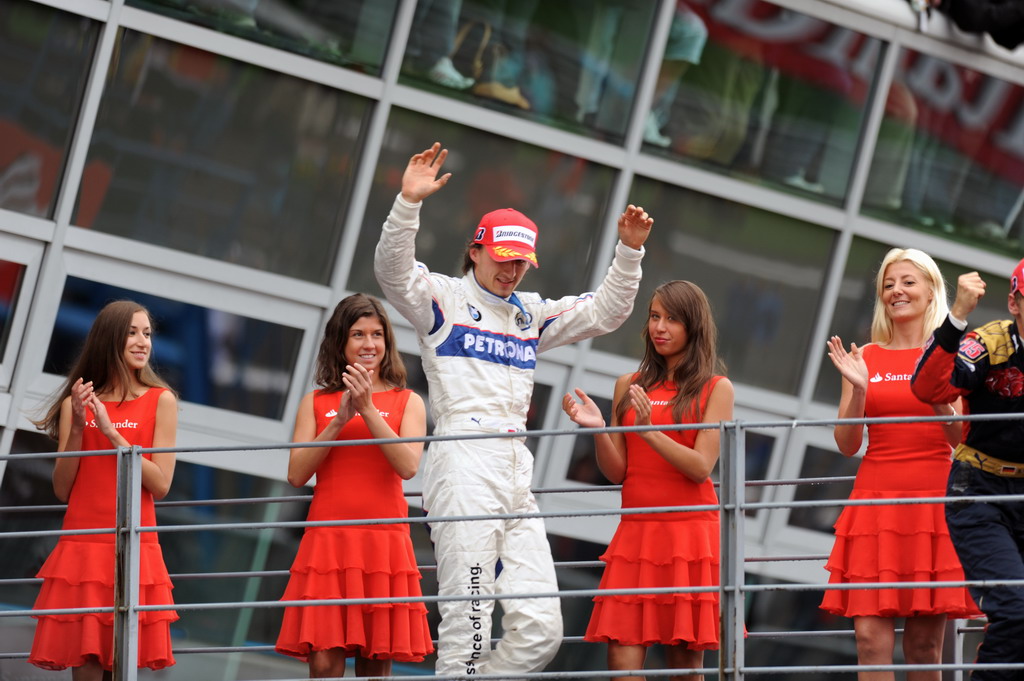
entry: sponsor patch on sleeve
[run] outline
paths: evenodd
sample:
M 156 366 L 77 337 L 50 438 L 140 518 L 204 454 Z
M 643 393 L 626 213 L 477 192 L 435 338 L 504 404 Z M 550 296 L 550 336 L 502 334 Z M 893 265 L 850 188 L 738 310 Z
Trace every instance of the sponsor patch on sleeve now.
M 968 338 L 961 342 L 959 349 L 959 355 L 966 360 L 974 363 L 986 354 L 986 349 L 984 345 L 974 338 Z

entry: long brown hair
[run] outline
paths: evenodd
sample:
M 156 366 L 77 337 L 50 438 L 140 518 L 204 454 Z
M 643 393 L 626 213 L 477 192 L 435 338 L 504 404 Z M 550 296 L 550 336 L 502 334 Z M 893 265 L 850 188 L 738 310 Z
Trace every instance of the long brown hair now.
M 402 388 L 406 387 L 406 371 L 400 355 L 397 350 L 393 329 L 384 307 L 378 299 L 362 293 L 357 293 L 342 299 L 337 305 L 326 325 L 324 334 L 316 360 L 314 382 L 326 392 L 337 392 L 346 389 L 343 380 L 346 365 L 345 350 L 351 327 L 360 319 L 366 317 L 378 317 L 384 331 L 385 351 L 379 369 L 379 377 L 388 386 Z
M 680 321 L 686 330 L 687 340 L 681 361 L 673 368 L 669 367 L 664 357 L 657 352 L 649 334 L 649 324 L 645 323 L 642 334 L 645 344 L 645 351 L 633 383 L 648 391 L 662 383 L 673 383 L 678 391 L 671 401 L 673 422 L 681 423 L 684 412 L 692 412 L 698 422 L 702 417 L 699 397 L 704 386 L 717 372 L 724 373 L 725 368 L 717 353 L 717 330 L 708 299 L 699 287 L 689 281 L 675 280 L 663 284 L 656 289 L 650 301 L 658 299 L 668 314 Z M 615 407 L 616 421 L 621 424 L 625 414 L 631 403 L 628 391 Z
M 87 335 L 80 353 L 60 390 L 52 396 L 45 408 L 45 416 L 33 424 L 58 440 L 61 405 L 71 393 L 72 386 L 79 378 L 92 382 L 94 393 L 100 394 L 108 390 L 120 390 L 118 397 L 122 403 L 129 397 L 129 390 L 134 378 L 144 386 L 170 388 L 148 363 L 142 369 L 134 370 L 129 367 L 123 355 L 134 315 L 138 312 L 144 312 L 152 325 L 152 317 L 145 307 L 131 300 L 121 300 L 106 304 L 97 315 Z

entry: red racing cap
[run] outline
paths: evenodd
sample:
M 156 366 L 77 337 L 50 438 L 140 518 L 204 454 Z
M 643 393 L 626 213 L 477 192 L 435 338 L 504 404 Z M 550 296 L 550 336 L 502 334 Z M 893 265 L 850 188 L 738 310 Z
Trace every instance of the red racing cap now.
M 510 208 L 504 208 L 487 213 L 482 218 L 474 234 L 473 243 L 484 245 L 494 260 L 500 262 L 520 259 L 525 260 L 535 267 L 539 267 L 536 254 L 536 244 L 538 236 L 538 229 L 534 222 L 520 212 Z
M 1011 293 L 1018 292 L 1024 295 L 1024 258 L 1014 268 L 1010 281 L 1010 289 Z

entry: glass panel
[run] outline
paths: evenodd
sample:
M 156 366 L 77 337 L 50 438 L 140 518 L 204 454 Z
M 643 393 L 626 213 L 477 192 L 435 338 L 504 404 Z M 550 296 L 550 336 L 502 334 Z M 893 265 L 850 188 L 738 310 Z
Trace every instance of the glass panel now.
M 745 455 L 746 481 L 763 481 L 766 477 L 772 454 L 775 446 L 776 438 L 772 436 L 754 432 L 746 431 L 745 444 Z M 760 502 L 763 498 L 765 487 L 747 485 L 745 489 L 745 502 L 750 503 Z M 746 515 L 752 517 L 757 514 L 757 509 L 750 509 L 746 511 Z M 715 477 L 717 482 L 718 469 L 716 466 Z
M 855 476 L 860 461 L 860 457 L 846 457 L 836 451 L 809 445 L 805 450 L 799 478 L 839 477 Z M 790 511 L 789 524 L 799 527 L 829 533 L 833 533 L 833 526 L 843 507 L 839 506 L 822 506 L 824 507 L 797 508 Z M 827 484 L 802 484 L 797 487 L 794 497 L 796 501 L 819 501 L 847 499 L 853 488 L 853 480 L 832 482 Z
M 782 189 L 838 204 L 845 195 L 866 106 L 866 94 L 874 74 L 881 43 L 851 30 L 758 0 L 709 0 L 702 2 L 678 2 L 656 88 L 655 100 L 644 129 L 645 150 L 677 158 L 714 170 L 769 183 Z
M 409 158 L 436 138 L 443 141 L 450 151 L 445 169 L 454 175 L 442 191 L 425 201 L 415 257 L 437 272 L 458 277 L 465 247 L 482 215 L 498 208 L 513 206 L 529 216 L 539 227 L 538 254 L 540 268 L 529 272 L 520 287 L 524 290 L 538 290 L 551 299 L 587 290 L 598 233 L 607 210 L 614 174 L 611 169 L 562 154 L 401 109 L 393 108 L 383 148 L 358 244 L 348 288 L 382 295 L 373 274 L 373 255 L 382 225 L 400 188 L 401 175 Z M 611 263 L 596 263 L 602 272 Z
M 719 351 L 733 380 L 794 395 L 798 388 L 824 278 L 824 270 L 833 246 L 834 232 L 797 220 L 639 177 L 630 196 L 632 201 L 645 207 L 655 220 L 643 264 L 644 274 L 633 315 L 617 332 L 595 339 L 596 348 L 639 358 L 643 352 L 641 332 L 650 298 L 657 285 L 672 279 L 689 279 L 704 289 L 711 303 L 719 330 Z M 682 209 L 686 219 L 678 219 Z
M 748 637 L 744 644 L 745 664 L 752 666 L 775 667 L 812 665 L 823 670 L 831 665 L 857 665 L 856 643 L 852 629 L 853 619 L 833 615 L 818 608 L 822 598 L 822 590 L 786 590 L 778 589 L 752 592 L 746 600 L 747 606 L 746 626 L 749 632 L 813 632 L 818 635 Z M 746 584 L 785 584 L 785 582 L 747 573 Z M 807 681 L 827 681 L 832 674 L 824 670 L 806 676 Z M 898 664 L 904 661 L 901 647 L 897 646 L 893 658 Z M 768 674 L 764 677 L 782 677 L 788 674 Z M 833 631 L 841 632 L 834 635 L 820 635 Z
M 126 4 L 159 13 L 183 21 L 207 27 L 270 46 L 373 75 L 379 75 L 392 30 L 397 0 L 156 0 L 127 0 Z
M 113 173 L 110 187 L 93 220 L 86 218 L 84 198 L 80 197 L 75 225 L 318 283 L 329 282 L 359 151 L 358 142 L 369 106 L 367 100 L 329 88 L 130 31 L 124 31 L 103 98 L 89 155 L 90 162 L 106 163 Z
M 870 330 L 875 298 L 875 282 L 878 266 L 891 246 L 860 238 L 853 238 L 843 279 L 834 313 L 830 335 L 840 335 L 847 348 L 852 341 L 862 345 L 870 340 Z M 989 294 L 981 300 L 968 325 L 973 328 L 994 319 L 1009 318 L 1004 290 L 1009 291 L 1009 272 L 1002 276 L 983 274 L 990 287 Z M 841 391 L 841 378 L 827 357 L 823 361 L 815 390 L 815 400 L 838 405 Z M 936 258 L 946 282 L 949 304 L 955 297 L 957 278 L 969 269 Z
M 21 0 L 11 0 L 0 4 L 0 208 L 46 218 L 52 217 L 61 180 L 98 33 L 98 26 L 91 20 Z M 109 168 L 100 163 L 91 163 L 85 167 L 81 190 L 87 199 L 86 214 L 102 198 L 110 177 Z
M 548 667 L 549 671 L 603 671 L 607 670 L 606 655 L 595 652 L 595 646 L 578 638 L 577 641 L 565 641 Z M 597 561 L 605 551 L 606 545 L 550 533 L 548 537 L 555 562 Z M 562 598 L 561 611 L 566 637 L 581 637 L 586 630 L 593 610 L 593 603 L 587 598 Z M 589 590 L 598 588 L 603 569 L 599 567 L 590 568 L 580 567 L 555 567 L 560 588 L 564 590 Z M 648 647 L 647 668 L 663 668 L 653 659 L 664 646 L 657 645 Z
M 557 2 L 523 0 L 419 0 L 402 71 L 403 82 L 432 91 L 619 143 L 623 141 L 656 13 L 657 0 L 608 1 L 564 0 Z
M 54 495 L 51 479 L 54 459 L 36 459 L 20 460 L 16 458 L 7 461 L 0 488 L 0 506 L 5 507 L 3 525 L 4 532 L 26 532 L 60 530 L 64 508 Z M 57 542 L 57 537 L 4 538 L 0 552 L 0 579 L 33 578 Z M 25 651 L 29 649 L 36 622 L 29 618 L 1 618 L 8 621 L 0 623 L 0 636 L 5 642 L 5 651 Z M 19 430 L 14 433 L 11 454 L 56 452 L 57 442 L 40 433 Z M 0 601 L 6 609 L 31 608 L 38 592 L 38 586 L 8 585 L 0 583 Z M 56 507 L 49 510 L 37 510 L 31 507 L 42 505 Z M 0 670 L 5 668 L 0 661 Z
M 897 72 L 890 92 L 863 202 L 864 213 L 1003 253 L 1024 254 L 1024 220 L 1022 214 L 1024 195 L 1024 110 L 1020 105 L 1024 87 L 935 57 L 904 49 L 900 55 Z
M 26 266 L 19 263 L 10 262 L 0 259 L 0 360 L 2 360 L 10 332 L 10 327 L 13 316 L 22 279 L 26 270 Z
M 74 277 L 67 278 L 43 370 L 49 373 L 64 375 L 70 368 L 98 311 L 110 300 L 131 299 L 148 308 L 154 320 L 153 365 L 161 375 L 186 401 L 274 419 L 282 418 L 284 405 L 294 369 L 302 333 L 300 329 L 215 310 Z
M 602 474 L 597 465 L 594 438 L 589 436 L 574 436 L 572 453 L 566 477 L 569 480 L 595 485 L 608 485 L 613 484 Z M 606 424 L 611 424 L 612 399 L 591 395 L 590 396 L 600 409 Z
M 160 540 L 170 574 L 185 574 L 204 572 L 246 572 L 252 570 L 287 569 L 291 561 L 284 562 L 279 556 L 286 552 L 292 557 L 302 530 L 261 530 L 229 531 L 206 530 L 195 532 L 179 532 L 160 534 Z M 307 495 L 309 489 L 296 489 L 283 482 L 179 461 L 176 467 L 174 482 L 165 502 Z M 158 507 L 158 523 L 165 525 L 183 525 L 248 522 L 268 522 L 304 520 L 308 502 L 297 502 Z M 253 582 L 241 578 L 175 579 L 175 601 L 187 602 L 240 601 L 255 598 L 247 591 L 255 586 L 268 594 L 267 600 L 280 599 L 288 576 L 270 577 Z M 181 613 L 182 619 L 174 626 L 187 632 L 188 637 L 210 643 L 231 645 L 238 633 L 236 621 L 249 620 L 235 609 Z M 265 628 L 267 618 L 280 627 L 281 609 L 271 609 L 261 615 L 253 612 L 257 630 Z M 280 473 L 284 475 L 287 465 L 287 453 L 282 453 Z

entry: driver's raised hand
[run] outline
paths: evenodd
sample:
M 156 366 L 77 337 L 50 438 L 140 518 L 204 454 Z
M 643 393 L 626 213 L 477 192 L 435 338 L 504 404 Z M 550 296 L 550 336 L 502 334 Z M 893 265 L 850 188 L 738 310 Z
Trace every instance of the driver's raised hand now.
M 404 200 L 410 203 L 418 203 L 443 187 L 451 176 L 450 172 L 437 177 L 448 154 L 447 149 L 442 149 L 439 142 L 435 142 L 430 148 L 411 157 L 403 174 L 401 195 Z

